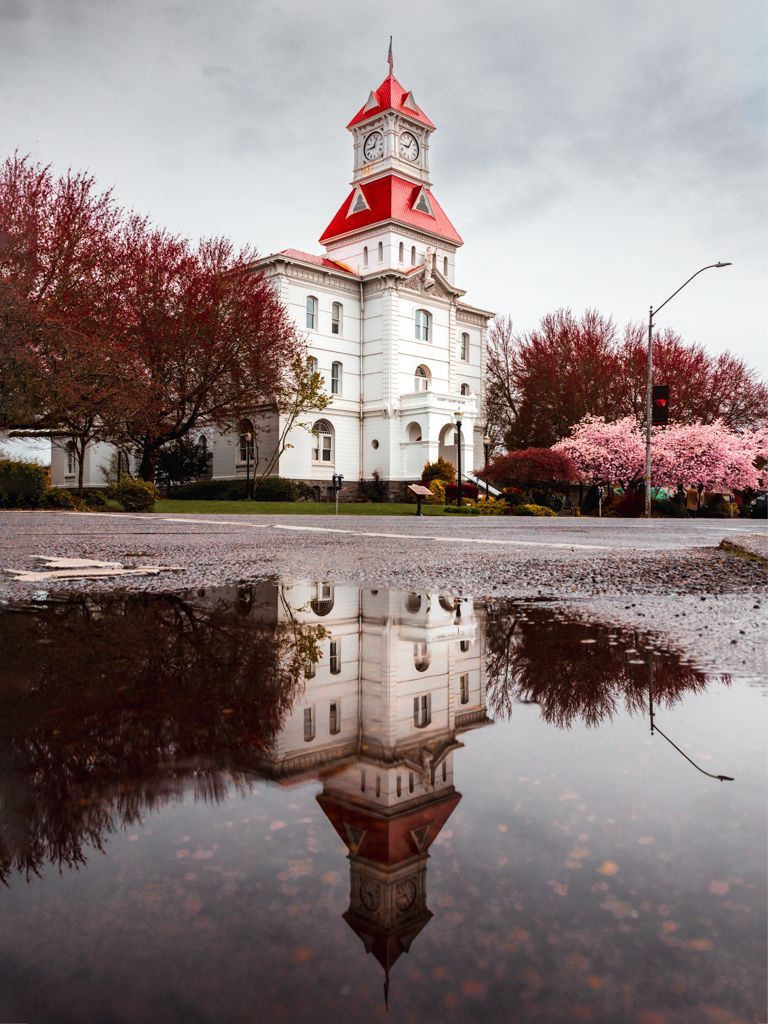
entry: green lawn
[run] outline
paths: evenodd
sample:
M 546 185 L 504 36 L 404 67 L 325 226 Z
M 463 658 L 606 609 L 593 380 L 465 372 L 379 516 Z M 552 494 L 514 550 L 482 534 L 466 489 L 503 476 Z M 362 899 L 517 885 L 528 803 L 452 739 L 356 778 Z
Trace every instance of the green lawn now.
M 155 511 L 161 513 L 215 514 L 330 515 L 335 514 L 335 505 L 331 502 L 280 502 L 193 500 L 159 500 L 155 506 Z M 401 503 L 363 503 L 339 502 L 339 515 L 415 515 L 416 505 Z M 446 515 L 442 506 L 431 506 L 423 505 L 423 515 Z

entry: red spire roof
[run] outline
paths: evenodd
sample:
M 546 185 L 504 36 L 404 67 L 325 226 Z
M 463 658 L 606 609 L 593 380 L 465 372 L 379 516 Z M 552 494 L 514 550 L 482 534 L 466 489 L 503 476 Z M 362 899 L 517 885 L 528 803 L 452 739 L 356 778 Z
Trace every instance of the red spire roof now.
M 361 183 L 351 191 L 319 239 L 321 243 L 380 222 L 392 220 L 420 229 L 427 233 L 436 235 L 457 245 L 463 244 L 460 236 L 430 191 L 422 186 L 392 174 L 366 183 Z M 354 213 L 350 212 L 354 193 L 359 187 L 369 207 Z M 433 210 L 431 215 L 413 207 L 423 189 Z
M 412 93 L 401 85 L 393 75 L 389 74 L 375 92 L 371 93 L 368 100 L 348 124 L 348 128 L 377 115 L 386 110 L 395 110 L 432 129 L 436 128 L 429 118 L 417 107 Z

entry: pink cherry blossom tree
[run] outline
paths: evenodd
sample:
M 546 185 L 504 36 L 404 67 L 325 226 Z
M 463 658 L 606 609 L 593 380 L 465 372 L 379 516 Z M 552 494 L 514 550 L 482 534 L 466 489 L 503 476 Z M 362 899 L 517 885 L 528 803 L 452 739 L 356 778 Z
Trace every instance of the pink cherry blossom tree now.
M 553 445 L 553 449 L 569 456 L 585 480 L 595 483 L 617 482 L 628 488 L 642 478 L 644 462 L 644 447 L 641 433 L 633 415 L 609 422 L 601 417 L 587 416 L 571 428 L 570 436 Z

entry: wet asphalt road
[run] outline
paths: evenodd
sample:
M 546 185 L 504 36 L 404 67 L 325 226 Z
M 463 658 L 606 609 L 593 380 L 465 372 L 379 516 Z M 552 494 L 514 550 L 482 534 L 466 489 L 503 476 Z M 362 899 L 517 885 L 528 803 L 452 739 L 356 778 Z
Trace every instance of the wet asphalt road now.
M 55 583 L 56 591 L 107 589 L 190 590 L 275 576 L 343 581 L 424 591 L 450 590 L 481 597 L 512 597 L 560 600 L 587 616 L 661 632 L 705 666 L 752 676 L 764 674 L 768 571 L 765 564 L 717 548 L 723 538 L 768 554 L 768 529 L 763 522 L 722 520 L 628 520 L 502 518 L 470 519 L 363 516 L 202 516 L 0 512 L 0 568 L 33 568 L 33 555 L 103 558 L 132 564 L 161 563 L 182 566 L 182 571 L 168 575 L 110 581 Z M 0 578 L 0 598 L 30 598 L 36 585 L 16 583 Z

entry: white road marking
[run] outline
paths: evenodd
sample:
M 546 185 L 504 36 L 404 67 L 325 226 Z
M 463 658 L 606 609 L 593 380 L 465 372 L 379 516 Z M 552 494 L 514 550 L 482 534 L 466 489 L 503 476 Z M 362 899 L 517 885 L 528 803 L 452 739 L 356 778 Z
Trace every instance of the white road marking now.
M 608 545 L 600 545 L 563 542 L 529 541 L 507 539 L 481 538 L 474 538 L 421 534 L 414 534 L 358 531 L 349 529 L 286 525 L 282 524 L 273 524 L 275 529 L 298 531 L 345 534 L 355 536 L 394 539 L 412 539 L 422 541 L 439 541 L 453 543 L 471 543 L 487 545 L 491 544 L 536 547 L 544 547 L 589 550 L 609 550 Z

